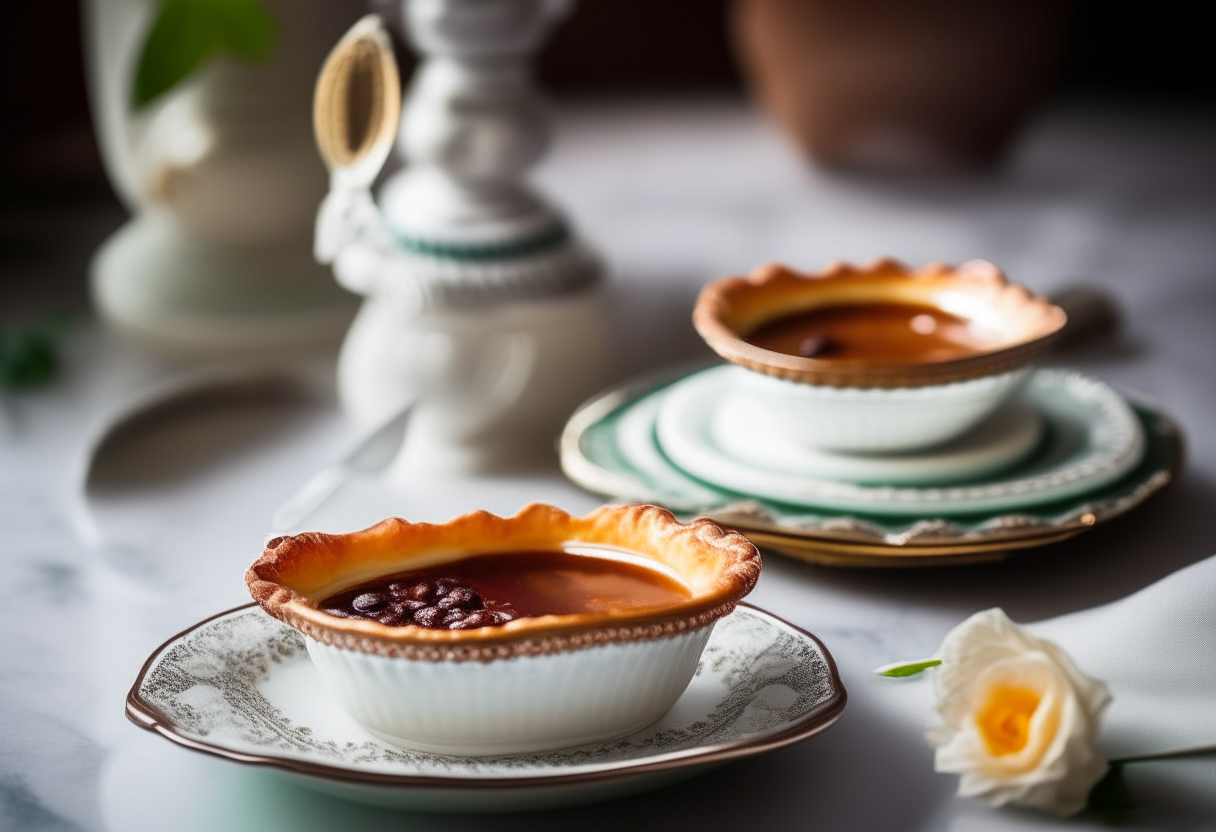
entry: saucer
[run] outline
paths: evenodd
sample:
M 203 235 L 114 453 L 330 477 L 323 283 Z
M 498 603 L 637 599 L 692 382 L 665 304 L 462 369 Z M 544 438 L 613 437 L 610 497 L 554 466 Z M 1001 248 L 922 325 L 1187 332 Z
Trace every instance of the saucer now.
M 896 566 L 933 565 L 998 559 L 1017 549 L 1046 545 L 1083 532 L 1131 511 L 1170 483 L 1182 464 L 1181 433 L 1171 419 L 1156 407 L 1138 400 L 1130 404 L 1145 442 L 1142 460 L 1120 479 L 1069 498 L 1047 503 L 953 515 L 931 510 L 904 516 L 793 505 L 715 486 L 681 470 L 661 451 L 653 431 L 665 394 L 691 371 L 674 369 L 638 379 L 609 390 L 584 404 L 568 421 L 560 441 L 562 468 L 569 478 L 586 489 L 621 501 L 658 503 L 688 517 L 705 516 L 746 533 L 756 544 L 798 558 L 831 565 Z M 1062 377 L 1084 378 L 1068 371 L 1038 370 L 1029 380 L 1047 395 Z M 1037 451 L 1027 461 L 1004 474 L 1013 477 L 1039 457 Z
M 830 653 L 816 637 L 745 603 L 717 623 L 692 682 L 673 708 L 649 727 L 617 739 L 543 753 L 484 757 L 459 757 L 407 751 L 383 744 L 359 727 L 332 698 L 309 659 L 302 636 L 252 604 L 219 614 L 170 639 L 148 659 L 127 698 L 127 715 L 133 722 L 184 746 L 235 761 L 272 767 L 319 791 L 364 803 L 423 811 L 495 812 L 576 805 L 648 790 L 691 777 L 716 764 L 761 753 L 806 739 L 833 724 L 843 711 L 847 697 Z
M 1029 459 L 1012 471 L 973 483 L 918 487 L 888 485 L 868 486 L 817 477 L 811 472 L 779 470 L 730 454 L 715 442 L 712 429 L 715 402 L 720 399 L 736 368 L 726 367 L 705 371 L 676 383 L 666 393 L 654 427 L 660 448 L 677 467 L 711 484 L 745 494 L 799 506 L 888 515 L 957 514 L 994 510 L 1013 510 L 1073 497 L 1118 480 L 1136 466 L 1143 454 L 1144 436 L 1137 418 L 1125 401 L 1106 384 L 1072 373 L 1040 370 L 1028 379 L 1023 398 L 1047 421 L 1046 439 Z
M 886 454 L 869 454 L 834 452 L 787 441 L 767 430 L 757 428 L 765 423 L 760 409 L 764 403 L 739 393 L 737 377 L 749 371 L 730 366 L 695 374 L 674 385 L 664 398 L 656 425 L 661 448 L 687 471 L 727 488 L 736 478 L 720 482 L 712 472 L 744 465 L 749 469 L 821 480 L 841 480 L 860 484 L 919 485 L 968 482 L 1012 466 L 1033 451 L 1044 436 L 1043 420 L 1033 403 L 1019 398 L 1008 403 L 957 440 L 923 451 Z

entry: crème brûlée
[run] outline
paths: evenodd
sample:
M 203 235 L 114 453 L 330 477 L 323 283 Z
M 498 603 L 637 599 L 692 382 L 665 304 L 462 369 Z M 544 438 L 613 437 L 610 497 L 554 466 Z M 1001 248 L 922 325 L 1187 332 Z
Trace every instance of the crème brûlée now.
M 657 569 L 625 559 L 626 553 L 597 552 L 598 557 L 561 550 L 537 550 L 476 555 L 447 563 L 387 576 L 338 593 L 318 605 L 323 612 L 345 618 L 372 620 L 394 627 L 414 625 L 432 629 L 464 630 L 503 625 L 515 619 L 555 615 L 620 614 L 658 610 L 689 600 L 691 593 L 678 579 Z
M 694 326 L 710 346 L 727 360 L 762 374 L 813 385 L 858 388 L 907 388 L 950 383 L 1017 370 L 1043 351 L 1067 321 L 1062 309 L 1007 279 L 998 266 L 977 259 L 955 267 L 936 262 L 914 269 L 886 257 L 861 267 L 837 262 L 818 272 L 801 272 L 776 264 L 763 264 L 746 277 L 731 277 L 713 282 L 702 290 L 693 313 Z
M 997 340 L 996 334 L 970 320 L 926 304 L 877 302 L 834 305 L 778 318 L 762 325 L 744 339 L 750 344 L 789 355 L 838 361 L 908 363 L 951 360 L 979 354 L 990 348 Z
M 582 517 L 535 503 L 509 518 L 475 511 L 438 525 L 390 519 L 363 531 L 339 535 L 310 533 L 272 539 L 246 575 L 250 591 L 266 611 L 303 633 L 310 656 L 340 704 L 371 733 L 390 743 L 417 750 L 464 755 L 519 753 L 574 745 L 629 733 L 657 719 L 677 700 L 690 681 L 715 622 L 730 613 L 755 584 L 761 568 L 760 554 L 745 537 L 703 520 L 683 525 L 666 510 L 651 506 L 607 506 Z
M 580 518 L 550 506 L 533 504 L 509 519 L 476 510 L 443 524 L 411 523 L 394 517 L 363 531 L 338 535 L 311 533 L 273 539 L 245 575 L 252 595 L 269 613 L 318 641 L 380 654 L 449 659 L 478 658 L 557 649 L 562 645 L 660 636 L 707 624 L 728 613 L 754 585 L 760 570 L 759 554 L 747 539 L 704 520 L 682 525 L 668 511 L 652 506 L 605 507 Z M 478 580 L 503 583 L 512 571 L 531 577 L 531 589 L 518 579 L 513 592 L 549 594 L 547 602 L 526 615 L 486 627 L 439 628 L 418 622 L 381 622 L 379 617 L 330 612 L 344 598 L 351 603 L 373 582 L 392 583 L 454 579 L 471 570 L 484 574 Z M 604 588 L 616 581 L 616 600 Z M 509 593 L 496 602 L 518 603 Z

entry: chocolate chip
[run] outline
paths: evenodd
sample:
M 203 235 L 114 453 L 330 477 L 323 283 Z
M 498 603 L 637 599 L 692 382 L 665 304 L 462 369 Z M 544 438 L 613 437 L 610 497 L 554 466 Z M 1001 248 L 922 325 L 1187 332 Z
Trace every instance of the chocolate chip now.
M 331 601 L 331 614 L 345 618 L 361 618 L 377 621 L 388 626 L 402 626 L 411 624 L 432 629 L 456 628 L 465 629 L 502 624 L 519 616 L 511 604 L 493 604 L 490 610 L 475 589 L 453 578 L 446 577 L 435 580 L 394 580 L 364 592 L 353 590 L 354 598 L 337 606 Z
M 408 622 L 408 613 L 403 613 L 399 611 L 389 608 L 377 615 L 375 620 L 384 625 L 391 626 L 400 626 Z
M 461 609 L 452 609 L 445 611 L 441 620 L 441 626 L 453 629 L 452 625 L 459 623 L 466 619 L 471 614 L 469 611 Z
M 493 612 L 486 610 L 480 610 L 469 613 L 464 619 L 454 622 L 449 625 L 449 629 L 473 629 L 492 625 L 496 623 Z
M 435 585 L 434 593 L 436 597 L 441 597 L 445 596 L 453 589 L 462 585 L 457 579 L 451 578 L 441 578 L 435 581 Z
M 443 609 L 459 608 L 464 609 L 476 609 L 482 606 L 481 598 L 470 586 L 455 586 L 446 595 L 437 602 L 437 606 Z
M 438 629 L 442 627 L 442 621 L 445 611 L 433 606 L 429 606 L 416 611 L 413 616 L 414 623 L 420 626 L 433 629 Z
M 416 600 L 429 601 L 435 596 L 435 584 L 429 581 L 420 581 L 412 586 L 408 591 L 409 597 Z
M 799 356 L 808 358 L 821 357 L 830 354 L 836 350 L 836 344 L 826 336 L 820 335 L 814 335 L 803 339 L 799 345 L 798 352 Z
M 351 606 L 356 610 L 360 612 L 373 612 L 383 607 L 390 599 L 388 595 L 381 593 L 372 592 L 370 593 L 364 593 L 358 596 L 351 602 Z

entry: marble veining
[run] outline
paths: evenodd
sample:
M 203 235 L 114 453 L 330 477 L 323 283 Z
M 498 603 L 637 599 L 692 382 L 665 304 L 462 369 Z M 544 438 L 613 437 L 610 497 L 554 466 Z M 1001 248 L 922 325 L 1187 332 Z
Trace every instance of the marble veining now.
M 594 828 L 598 818 L 639 831 L 658 827 L 672 805 L 703 826 L 805 828 L 809 805 L 833 828 L 845 830 L 1078 829 L 1078 824 L 992 811 L 954 798 L 951 779 L 932 774 L 912 687 L 869 678 L 873 666 L 933 651 L 948 628 L 976 609 L 1002 604 L 1020 622 L 1056 615 L 1118 598 L 1216 550 L 1210 510 L 1216 502 L 1216 380 L 1209 357 L 1216 352 L 1212 263 L 1216 261 L 1216 129 L 1201 120 L 1075 103 L 1061 105 L 1030 125 L 1000 177 L 937 183 L 862 183 L 808 169 L 759 114 L 739 100 L 668 100 L 561 105 L 558 144 L 536 177 L 599 243 L 612 267 L 609 287 L 620 316 L 621 377 L 704 354 L 687 321 L 700 285 L 773 258 L 813 268 L 838 258 L 860 261 L 888 253 L 914 263 L 984 256 L 1039 291 L 1092 282 L 1115 295 L 1126 313 L 1125 337 L 1064 357 L 1068 363 L 1115 386 L 1152 396 L 1186 432 L 1187 468 L 1171 488 L 1116 524 L 1005 564 L 901 574 L 818 568 L 769 555 L 752 602 L 820 635 L 836 657 L 850 694 L 849 711 L 837 726 L 815 741 L 730 766 L 672 790 L 577 811 L 537 813 L 495 820 L 507 832 Z M 158 769 L 176 786 L 157 804 L 190 807 L 212 796 L 194 773 L 221 770 L 237 784 L 258 784 L 253 772 L 168 746 L 145 767 L 106 767 L 155 739 L 126 723 L 122 700 L 148 653 L 186 625 L 246 600 L 239 574 L 259 546 L 275 507 L 341 448 L 306 432 L 285 437 L 282 453 L 230 468 L 214 488 L 167 487 L 132 501 L 128 549 L 153 566 L 162 540 L 176 540 L 183 557 L 198 564 L 194 581 L 160 585 L 135 572 L 122 573 L 78 531 L 77 458 L 98 420 L 152 384 L 179 373 L 86 324 L 67 341 L 60 379 L 41 390 L 0 393 L 0 664 L 0 831 L 177 832 L 185 826 L 160 816 L 139 824 L 101 811 L 105 800 L 137 803 Z M 93 247 L 123 218 L 116 204 L 75 196 L 59 203 L 0 208 L 5 234 L 47 242 L 25 260 L 5 259 L 0 303 L 5 325 L 83 296 L 85 265 Z M 408 484 L 390 501 L 352 482 L 346 503 L 317 514 L 317 526 L 338 530 L 391 513 L 438 521 L 475 505 L 508 514 L 535 497 L 581 513 L 598 503 L 550 469 L 516 476 Z M 1195 784 L 1184 773 L 1210 771 L 1199 761 L 1134 774 L 1146 828 L 1195 829 L 1211 823 L 1213 782 Z M 257 792 L 265 832 L 285 813 L 278 793 Z M 434 823 L 384 813 L 374 816 L 384 827 Z M 744 786 L 755 801 L 726 804 L 723 788 Z M 347 807 L 316 798 L 321 820 Z M 475 828 L 456 816 L 444 828 Z

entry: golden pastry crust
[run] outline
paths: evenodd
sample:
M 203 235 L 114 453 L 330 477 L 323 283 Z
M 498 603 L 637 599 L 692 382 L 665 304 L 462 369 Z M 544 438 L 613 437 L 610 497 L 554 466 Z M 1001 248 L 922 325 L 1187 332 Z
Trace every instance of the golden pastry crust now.
M 720 279 L 703 288 L 693 312 L 693 324 L 706 342 L 723 358 L 752 370 L 792 381 L 836 387 L 885 388 L 916 387 L 949 383 L 1013 370 L 1040 354 L 1067 322 L 1063 310 L 1021 286 L 1009 283 L 1002 271 L 992 263 L 975 259 L 956 268 L 943 263 L 931 263 L 913 271 L 895 259 L 882 258 L 862 267 L 836 261 L 818 273 L 801 273 L 777 264 L 763 264 L 748 276 Z M 901 302 L 939 306 L 946 292 L 985 312 L 997 326 L 999 341 L 990 351 L 953 360 L 920 363 L 846 362 L 786 355 L 761 348 L 743 340 L 761 325 L 781 317 L 833 305 L 881 302 Z M 946 310 L 970 318 L 968 311 Z
M 251 595 L 268 613 L 320 642 L 379 655 L 430 660 L 482 660 L 553 652 L 596 644 L 647 639 L 698 629 L 730 613 L 756 583 L 762 566 L 758 550 L 746 538 L 703 519 L 682 525 L 666 510 L 652 506 L 606 506 L 580 518 L 545 504 L 532 504 L 508 519 L 477 510 L 442 524 L 412 523 L 393 517 L 365 530 L 347 534 L 308 533 L 272 539 L 245 575 Z M 316 604 L 336 593 L 378 577 L 447 562 L 473 555 L 556 548 L 576 544 L 593 544 L 624 549 L 651 558 L 675 571 L 689 588 L 692 598 L 668 609 L 639 613 L 608 613 L 521 618 L 501 626 L 464 630 L 434 630 L 413 626 L 390 627 L 374 621 L 338 618 L 318 610 Z

